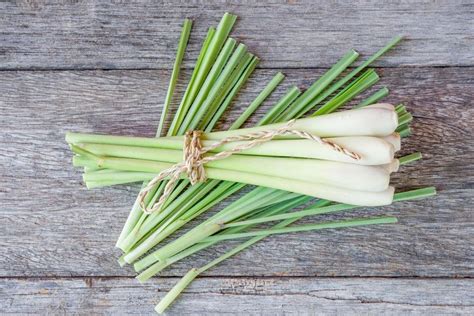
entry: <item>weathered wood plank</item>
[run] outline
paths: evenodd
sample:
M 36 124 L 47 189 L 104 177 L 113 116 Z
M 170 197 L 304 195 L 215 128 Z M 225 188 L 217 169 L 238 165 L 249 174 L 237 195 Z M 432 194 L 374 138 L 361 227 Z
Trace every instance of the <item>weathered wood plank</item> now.
M 191 65 L 207 28 L 212 25 L 216 25 L 224 12 L 229 11 L 239 15 L 240 19 L 232 35 L 246 43 L 252 51 L 262 58 L 262 67 L 326 67 L 332 64 L 348 49 L 355 48 L 364 53 L 372 53 L 395 35 L 406 35 L 408 40 L 399 47 L 397 53 L 381 60 L 379 66 L 408 65 L 424 66 L 431 65 L 474 66 L 474 55 L 472 51 L 474 44 L 473 3 L 467 0 L 443 1 L 430 0 L 404 1 L 287 1 L 205 1 L 132 1 L 25 1 L 1 1 L 0 38 L 0 68 L 5 69 L 84 69 L 97 68 L 108 69 L 171 68 L 182 22 L 185 17 L 195 18 L 195 25 L 190 44 L 186 66 Z
M 196 280 L 166 313 L 170 315 L 218 315 L 227 314 L 250 315 L 389 315 L 472 315 L 474 311 L 474 297 L 473 293 L 474 279 L 410 279 L 316 278 L 202 278 Z M 153 314 L 153 307 L 164 294 L 177 282 L 177 278 L 161 278 L 146 285 L 140 285 L 133 279 L 122 278 L 104 279 L 88 278 L 84 279 L 6 279 L 0 280 L 0 312 L 11 314 L 42 314 L 55 315 L 59 314 L 98 315 L 149 315 Z
M 22 72 L 3 72 L 0 81 L 0 197 L 2 207 L 0 221 L 4 224 L 0 233 L 0 276 L 134 276 L 131 268 L 121 269 L 115 261 L 119 254 L 113 247 L 138 187 L 124 186 L 88 191 L 81 185 L 80 172 L 71 168 L 71 155 L 63 139 L 65 132 L 69 130 L 153 136 L 168 76 L 167 71 L 118 71 Z M 474 276 L 474 236 L 472 210 L 474 199 L 474 140 L 472 129 L 474 115 L 474 68 L 458 68 L 382 69 L 383 83 L 392 88 L 392 94 L 386 101 L 406 103 L 415 116 L 414 135 L 404 143 L 406 151 L 421 150 L 427 158 L 416 165 L 405 167 L 394 182 L 401 188 L 436 185 L 440 192 L 436 198 L 415 202 L 408 202 L 381 209 L 363 210 L 354 213 L 358 215 L 391 214 L 401 217 L 398 225 L 277 236 L 270 238 L 209 271 L 207 275 L 375 276 Z M 192 264 L 203 265 L 230 246 L 225 244 L 201 253 L 165 272 L 167 276 L 182 275 Z M 259 70 L 238 100 L 239 105 L 246 104 L 271 77 L 275 71 Z M 295 82 L 307 86 L 322 70 L 287 70 L 288 83 Z M 236 105 L 226 119 L 227 125 L 243 108 Z M 274 101 L 283 91 L 283 87 L 272 97 Z M 258 113 L 268 110 L 268 103 Z

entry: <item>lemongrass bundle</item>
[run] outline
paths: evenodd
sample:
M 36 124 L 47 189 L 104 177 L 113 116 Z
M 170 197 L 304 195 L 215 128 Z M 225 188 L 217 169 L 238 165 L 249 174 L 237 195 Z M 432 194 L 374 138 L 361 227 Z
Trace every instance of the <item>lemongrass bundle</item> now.
M 389 185 L 390 173 L 380 166 L 391 163 L 394 159 L 395 147 L 383 138 L 393 134 L 398 125 L 397 115 L 393 106 L 387 105 L 383 107 L 375 105 L 368 107 L 293 121 L 291 129 L 317 136 L 331 136 L 334 143 L 341 146 L 338 142 L 339 137 L 344 140 L 345 148 L 358 154 L 357 159 L 324 143 L 319 143 L 310 140 L 302 144 L 300 140 L 274 140 L 273 150 L 259 151 L 259 145 L 253 147 L 252 155 L 246 155 L 245 149 L 233 156 L 209 162 L 204 166 L 207 176 L 212 179 L 230 181 L 263 186 L 335 201 L 358 205 L 373 206 L 391 204 L 394 190 Z M 153 175 L 164 171 L 182 160 L 182 150 L 160 148 L 160 138 L 146 138 L 73 134 L 67 134 L 66 139 L 77 156 L 73 163 L 78 166 L 97 168 L 119 171 L 122 173 L 108 173 L 100 172 L 85 174 L 83 180 L 94 182 L 119 180 L 121 183 L 152 179 Z M 284 126 L 280 123 L 256 128 L 240 129 L 227 132 L 204 133 L 203 138 L 212 141 L 231 136 L 241 136 L 250 133 L 275 130 Z M 316 144 L 313 149 L 308 151 L 311 155 L 297 155 Z M 331 154 L 337 157 L 333 160 L 327 158 Z M 283 142 L 283 146 L 278 143 Z
M 65 136 L 74 153 L 73 165 L 84 168 L 83 180 L 89 188 L 143 181 L 142 192 L 134 204 L 116 244 L 124 252 L 119 260 L 120 264 L 131 263 L 139 273 L 137 280 L 144 282 L 170 265 L 214 244 L 231 239 L 249 239 L 206 265 L 191 269 L 154 309 L 161 314 L 198 275 L 267 236 L 282 233 L 395 223 L 394 217 L 365 218 L 296 226 L 288 226 L 303 217 L 350 210 L 360 206 L 386 205 L 392 202 L 426 197 L 436 193 L 432 187 L 394 194 L 389 177 L 403 165 L 422 158 L 418 153 L 399 158 L 395 156 L 401 148 L 401 139 L 410 135 L 410 124 L 413 118 L 404 105 L 395 106 L 377 102 L 388 94 L 388 89 L 383 87 L 356 105 L 354 110 L 334 112 L 374 85 L 379 79 L 375 70 L 365 68 L 400 41 L 396 38 L 346 75 L 341 75 L 360 55 L 352 49 L 304 92 L 293 85 L 253 128 L 240 128 L 245 122 L 277 87 L 284 77 L 281 73 L 276 74 L 227 131 L 213 132 L 214 127 L 258 64 L 258 58 L 249 53 L 246 46 L 228 37 L 237 16 L 226 13 L 217 28 L 209 28 L 187 87 L 168 130 L 164 128 L 192 24 L 190 20 L 185 20 L 156 138 L 148 138 L 71 133 Z M 158 174 L 182 162 L 185 145 L 183 134 L 190 130 L 203 130 L 199 144 L 212 149 L 197 158 L 207 160 L 201 171 L 211 179 L 192 185 L 183 171 L 179 179 L 156 181 Z M 186 224 L 242 188 L 247 184 L 258 185 L 254 189 L 168 244 L 152 249 Z M 247 145 L 248 140 L 226 143 L 214 148 L 216 142 L 253 133 L 271 132 L 284 128 L 292 118 L 291 129 L 300 133 L 278 136 L 219 160 L 208 159 Z M 260 223 L 281 221 L 270 229 L 254 230 Z M 289 212 L 306 204 L 314 197 L 318 198 L 315 203 L 298 212 Z M 307 132 L 311 139 L 301 139 L 301 132 Z M 195 168 L 194 162 L 187 165 L 189 169 Z M 309 118 L 300 118 L 313 111 Z M 155 210 L 150 215 L 146 210 Z

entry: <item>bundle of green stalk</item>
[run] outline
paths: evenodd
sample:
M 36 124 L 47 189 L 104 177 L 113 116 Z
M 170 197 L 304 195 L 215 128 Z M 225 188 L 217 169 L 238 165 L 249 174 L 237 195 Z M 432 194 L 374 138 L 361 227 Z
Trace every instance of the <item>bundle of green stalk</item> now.
M 291 126 L 292 130 L 303 132 L 318 136 L 360 156 L 355 158 L 326 144 L 307 139 L 274 139 L 220 160 L 210 161 L 205 166 L 205 173 L 212 179 L 257 185 L 339 202 L 365 206 L 387 205 L 392 203 L 394 188 L 389 186 L 390 174 L 398 169 L 398 162 L 393 155 L 400 149 L 400 138 L 395 132 L 398 125 L 398 117 L 394 107 L 389 104 L 376 104 L 360 109 L 356 109 L 297 120 Z M 157 174 L 171 167 L 183 159 L 183 137 L 171 137 L 149 138 L 74 134 L 69 133 L 66 138 L 75 153 L 74 165 L 95 168 L 107 168 L 108 172 L 85 173 L 84 178 L 85 183 L 102 181 L 123 183 L 140 181 L 153 179 Z M 270 131 L 277 130 L 286 124 L 281 123 L 252 128 L 203 134 L 200 138 L 210 145 L 217 140 L 232 136 L 246 135 L 260 131 Z M 215 148 L 215 152 L 221 152 L 236 146 L 234 142 Z
M 354 110 L 332 113 L 374 85 L 380 79 L 374 69 L 365 69 L 376 59 L 395 45 L 401 38 L 396 38 L 358 67 L 346 72 L 358 57 L 358 53 L 352 49 L 304 92 L 293 85 L 253 129 L 239 129 L 253 113 L 277 87 L 284 77 L 280 72 L 276 75 L 226 132 L 213 132 L 214 127 L 256 67 L 258 59 L 247 51 L 246 46 L 228 37 L 236 17 L 226 13 L 217 28 L 210 28 L 179 106 L 164 137 L 164 122 L 167 117 L 191 27 L 191 21 L 185 21 L 156 139 L 72 133 L 68 133 L 66 139 L 76 154 L 73 161 L 74 165 L 84 167 L 84 180 L 89 188 L 113 185 L 145 180 L 143 187 L 161 171 L 180 161 L 182 157 L 183 135 L 188 130 L 203 130 L 202 143 L 207 146 L 224 137 L 243 134 L 258 130 L 274 130 L 292 119 L 299 119 L 290 127 L 322 137 L 360 155 L 360 159 L 354 159 L 314 141 L 285 136 L 262 144 L 224 159 L 207 163 L 205 169 L 210 180 L 192 186 L 187 179 L 180 180 L 159 210 L 150 214 L 144 212 L 137 199 L 116 244 L 124 253 L 119 262 L 132 264 L 139 273 L 138 278 L 142 283 L 170 265 L 218 242 L 231 239 L 248 238 L 245 242 L 200 268 L 191 269 L 157 306 L 156 311 L 162 313 L 197 275 L 269 235 L 293 232 L 389 223 L 397 221 L 392 217 L 363 218 L 304 225 L 289 225 L 303 217 L 351 210 L 361 206 L 387 205 L 393 202 L 425 197 L 435 194 L 434 188 L 425 188 L 394 194 L 394 189 L 389 186 L 390 174 L 398 170 L 399 166 L 422 158 L 416 153 L 396 159 L 395 154 L 400 148 L 400 139 L 409 136 L 412 117 L 403 105 L 375 104 L 389 93 L 387 88 L 380 89 L 355 106 Z M 152 249 L 189 222 L 246 186 L 246 182 L 258 186 L 178 238 L 165 245 Z M 144 201 L 147 208 L 151 208 L 163 194 L 167 180 L 154 186 Z M 254 229 L 260 224 L 279 220 L 275 226 L 265 229 Z M 232 148 L 237 144 L 229 143 L 215 150 L 220 151 Z

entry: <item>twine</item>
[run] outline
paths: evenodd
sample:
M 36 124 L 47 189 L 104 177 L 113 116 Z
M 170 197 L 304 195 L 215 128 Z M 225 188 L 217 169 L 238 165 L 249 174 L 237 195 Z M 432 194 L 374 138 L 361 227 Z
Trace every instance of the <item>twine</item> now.
M 284 135 L 295 135 L 301 138 L 311 140 L 323 145 L 329 146 L 334 150 L 357 160 L 361 159 L 359 155 L 342 147 L 330 141 L 303 131 L 289 129 L 296 121 L 292 120 L 278 129 L 263 131 L 259 131 L 243 135 L 231 136 L 218 141 L 208 147 L 203 147 L 200 139 L 202 135 L 203 131 L 190 131 L 185 134 L 183 152 L 183 161 L 174 165 L 171 167 L 162 171 L 150 181 L 148 185 L 141 190 L 137 198 L 140 206 L 145 213 L 150 214 L 156 211 L 160 210 L 166 200 L 172 192 L 175 185 L 182 173 L 186 174 L 192 185 L 206 181 L 207 176 L 203 165 L 209 162 L 227 158 L 232 155 L 254 147 L 258 145 L 272 140 L 274 137 Z M 147 195 L 155 186 L 159 182 L 169 177 L 170 178 L 164 189 L 163 193 L 158 200 L 150 207 L 145 206 L 145 199 Z M 209 156 L 203 157 L 204 154 L 227 143 L 235 142 L 238 141 L 248 141 L 248 142 L 240 144 L 229 150 L 220 152 Z

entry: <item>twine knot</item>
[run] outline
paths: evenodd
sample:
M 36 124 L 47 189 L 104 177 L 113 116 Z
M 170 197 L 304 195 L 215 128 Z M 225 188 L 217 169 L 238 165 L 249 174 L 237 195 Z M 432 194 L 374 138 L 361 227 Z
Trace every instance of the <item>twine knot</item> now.
M 279 128 L 271 130 L 254 132 L 242 135 L 232 136 L 227 137 L 220 140 L 207 147 L 203 147 L 201 141 L 202 131 L 196 130 L 187 132 L 184 136 L 183 157 L 183 161 L 174 165 L 171 167 L 162 171 L 148 183 L 148 185 L 141 190 L 137 198 L 140 206 L 145 213 L 150 214 L 161 209 L 166 200 L 172 192 L 175 185 L 183 173 L 186 175 L 192 185 L 206 181 L 207 178 L 204 166 L 207 162 L 223 159 L 271 140 L 275 137 L 287 134 L 294 135 L 304 139 L 308 139 L 327 146 L 356 160 L 361 158 L 358 154 L 348 150 L 326 139 L 323 139 L 318 136 L 302 131 L 289 129 L 296 121 L 292 120 L 286 124 Z M 152 207 L 147 207 L 145 201 L 147 196 L 157 183 L 169 177 L 170 178 L 157 202 L 153 203 Z M 248 141 L 237 145 L 234 148 L 204 157 L 205 154 L 225 144 L 239 141 Z

